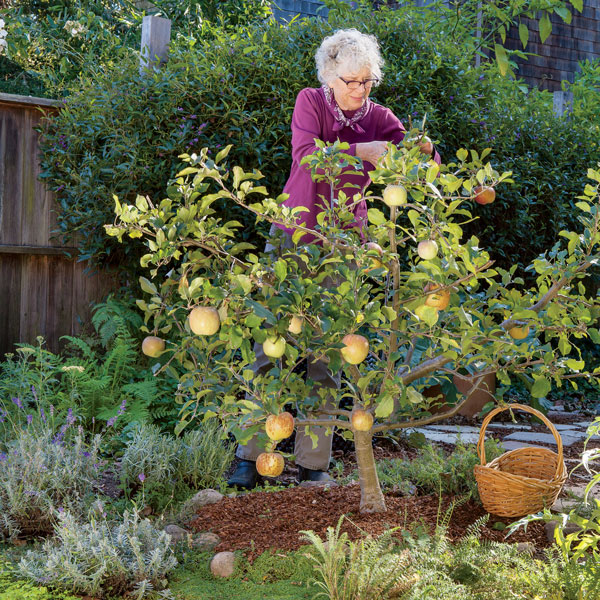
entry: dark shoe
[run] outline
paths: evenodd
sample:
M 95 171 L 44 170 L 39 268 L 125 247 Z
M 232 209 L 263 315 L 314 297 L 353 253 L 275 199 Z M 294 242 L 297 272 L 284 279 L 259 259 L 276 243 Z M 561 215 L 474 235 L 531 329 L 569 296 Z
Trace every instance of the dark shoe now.
M 255 461 L 244 460 L 240 460 L 234 472 L 227 482 L 230 487 L 234 487 L 246 489 L 252 489 L 256 487 L 258 479 L 258 474 Z
M 298 482 L 300 483 L 305 481 L 316 482 L 326 484 L 335 483 L 331 476 L 325 471 L 315 470 L 306 468 L 298 465 Z

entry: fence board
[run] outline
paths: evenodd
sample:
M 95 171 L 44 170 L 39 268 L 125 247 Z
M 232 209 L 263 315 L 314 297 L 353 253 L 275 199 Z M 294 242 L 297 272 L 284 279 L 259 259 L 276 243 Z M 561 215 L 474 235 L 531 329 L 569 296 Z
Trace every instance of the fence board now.
M 15 342 L 35 343 L 36 337 L 42 335 L 46 340 L 47 349 L 57 352 L 61 345 L 60 338 L 65 335 L 76 335 L 81 329 L 82 324 L 89 322 L 92 303 L 100 301 L 108 292 L 116 288 L 116 275 L 105 272 L 90 273 L 85 270 L 87 265 L 65 255 L 65 249 L 74 255 L 73 248 L 63 248 L 54 233 L 56 226 L 56 202 L 39 177 L 41 169 L 39 162 L 39 134 L 34 130 L 41 122 L 43 116 L 38 107 L 51 112 L 58 110 L 59 102 L 48 100 L 0 94 L 0 361 L 4 353 L 14 351 Z

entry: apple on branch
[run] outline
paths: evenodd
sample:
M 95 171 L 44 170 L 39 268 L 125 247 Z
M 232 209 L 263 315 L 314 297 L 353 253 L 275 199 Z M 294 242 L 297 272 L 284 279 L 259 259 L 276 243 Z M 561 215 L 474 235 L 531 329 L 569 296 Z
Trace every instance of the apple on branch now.
M 195 308 L 190 312 L 189 319 L 190 328 L 194 334 L 199 335 L 206 335 L 206 336 L 215 334 L 220 329 L 220 319 L 218 311 L 212 307 L 200 306 Z
M 347 363 L 354 365 L 360 364 L 367 356 L 369 352 L 369 345 L 368 341 L 364 336 L 356 334 L 348 334 L 341 340 L 345 345 L 341 350 L 342 356 Z
M 430 282 L 425 286 L 424 291 L 427 295 L 425 301 L 425 305 L 441 310 L 445 310 L 448 306 L 450 301 L 450 291 L 447 289 L 440 290 L 436 284 Z
M 272 358 L 278 358 L 282 357 L 285 351 L 286 346 L 286 342 L 284 338 L 280 336 L 276 337 L 267 338 L 262 346 L 264 354 Z
M 283 472 L 284 466 L 284 459 L 282 455 L 276 452 L 264 452 L 257 457 L 256 466 L 257 471 L 261 476 L 270 477 L 277 477 Z
M 417 252 L 420 257 L 424 260 L 431 260 L 437 256 L 438 251 L 438 247 L 437 243 L 433 240 L 425 240 L 418 243 Z
M 383 192 L 383 201 L 388 207 L 399 206 L 406 204 L 407 200 L 407 192 L 405 187 L 399 184 L 395 185 L 387 185 Z
M 266 432 L 269 438 L 274 441 L 279 441 L 289 437 L 292 435 L 294 428 L 294 417 L 289 412 L 285 411 L 277 415 L 271 414 L 267 419 L 265 427 Z
M 359 408 L 355 408 L 352 412 L 351 417 L 351 423 L 353 428 L 357 431 L 368 431 L 372 428 L 374 420 L 373 415 L 369 412 L 363 409 Z
M 364 246 L 367 250 L 374 251 L 381 257 L 383 254 L 383 249 L 378 243 L 374 242 L 367 242 Z M 374 269 L 381 268 L 386 268 L 382 261 L 375 257 L 371 258 L 371 265 L 366 271 L 367 273 Z
M 148 336 L 143 339 L 142 345 L 142 352 L 146 355 L 153 358 L 157 357 L 164 351 L 165 347 L 165 342 L 162 338 L 155 336 Z
M 293 315 L 291 319 L 287 330 L 291 333 L 295 335 L 300 334 L 303 328 L 303 317 L 297 315 Z
M 522 326 L 515 326 L 509 329 L 508 332 L 511 337 L 516 340 L 523 340 L 529 335 L 530 329 L 528 325 Z
M 484 186 L 477 186 L 474 190 L 475 196 L 475 200 L 478 204 L 482 205 L 486 205 L 492 203 L 495 199 L 496 193 L 494 187 Z

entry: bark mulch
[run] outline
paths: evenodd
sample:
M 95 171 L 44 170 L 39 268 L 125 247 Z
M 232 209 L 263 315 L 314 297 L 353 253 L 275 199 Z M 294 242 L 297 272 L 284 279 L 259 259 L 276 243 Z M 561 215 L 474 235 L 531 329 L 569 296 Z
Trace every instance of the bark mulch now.
M 220 537 L 221 542 L 216 551 L 244 550 L 250 561 L 268 549 L 288 551 L 295 550 L 308 542 L 301 540 L 300 530 L 312 530 L 324 538 L 327 526 L 335 526 L 343 513 L 348 517 L 341 528 L 354 540 L 366 533 L 377 535 L 390 528 L 399 527 L 395 535 L 401 538 L 402 530 L 416 531 L 419 526 L 431 532 L 452 501 L 452 497 L 432 495 L 403 497 L 386 495 L 387 512 L 378 514 L 361 514 L 359 510 L 360 500 L 360 487 L 355 484 L 327 489 L 294 487 L 275 492 L 256 492 L 232 498 L 228 497 L 218 503 L 204 507 L 189 525 L 193 531 L 211 531 Z M 542 523 L 529 524 L 526 532 L 519 530 L 505 540 L 506 532 L 491 528 L 495 523 L 501 522 L 507 525 L 515 519 L 498 518 L 491 516 L 482 533 L 483 539 L 513 543 L 532 542 L 538 551 L 549 545 Z M 467 528 L 486 513 L 478 503 L 470 501 L 454 507 L 449 523 L 448 536 L 452 542 L 465 535 Z

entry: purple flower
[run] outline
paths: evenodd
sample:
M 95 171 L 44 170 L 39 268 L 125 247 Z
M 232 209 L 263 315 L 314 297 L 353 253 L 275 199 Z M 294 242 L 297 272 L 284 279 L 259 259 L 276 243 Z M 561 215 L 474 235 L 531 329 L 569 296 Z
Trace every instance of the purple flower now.
M 23 406 L 21 401 L 18 397 L 14 397 L 13 399 L 12 397 L 12 401 L 19 409 L 23 409 Z
M 75 421 L 76 419 L 73 414 L 72 408 L 70 408 L 68 409 L 67 420 L 66 419 L 67 423 L 68 426 L 72 425 Z
M 89 457 L 91 456 L 90 452 L 84 451 L 83 454 L 84 457 Z
M 7 454 L 4 453 L 0 453 L 0 462 L 3 462 L 7 460 Z
M 482 75 L 480 75 L 478 79 L 481 80 L 482 80 L 486 77 L 485 76 L 483 73 Z
M 145 477 L 146 478 L 144 473 L 140 473 L 138 476 L 139 480 L 143 483 L 145 481 Z
M 43 408 L 41 406 L 40 408 L 40 415 L 42 420 L 44 424 L 47 422 L 45 413 Z
M 27 424 L 30 426 L 33 420 L 33 415 L 29 414 L 28 416 L 27 414 Z
M 121 415 L 125 413 L 126 401 L 127 403 L 126 399 L 123 399 L 118 412 L 118 415 Z
M 35 386 L 32 385 L 31 387 L 31 391 L 33 395 L 35 401 L 38 402 L 38 399 L 36 391 Z M 63 185 L 62 187 L 64 187 Z
M 51 403 L 50 408 L 50 415 L 53 416 L 54 414 L 54 407 Z

